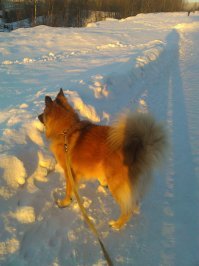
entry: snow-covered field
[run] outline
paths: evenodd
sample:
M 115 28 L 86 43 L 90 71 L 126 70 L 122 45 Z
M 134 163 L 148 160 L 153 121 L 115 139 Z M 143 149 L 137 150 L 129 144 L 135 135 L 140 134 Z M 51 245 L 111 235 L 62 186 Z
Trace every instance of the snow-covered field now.
M 199 13 L 192 14 L 189 18 L 186 13 L 140 14 L 140 15 L 121 20 L 109 19 L 103 22 L 89 24 L 87 28 L 51 28 L 44 26 L 26 29 L 21 29 L 8 33 L 0 33 L 0 265 L 25 266 L 74 266 L 106 265 L 98 244 L 83 221 L 76 202 L 66 209 L 58 209 L 54 202 L 55 198 L 64 196 L 64 177 L 48 149 L 48 144 L 45 139 L 43 128 L 36 116 L 43 110 L 45 94 L 55 96 L 61 87 L 81 116 L 97 123 L 110 124 L 117 114 L 126 109 L 146 111 L 152 112 L 157 119 L 164 121 L 170 134 L 171 148 L 164 166 L 154 173 L 154 181 L 149 192 L 143 202 L 140 215 L 134 217 L 126 227 L 118 232 L 109 228 L 108 221 L 118 215 L 118 208 L 106 188 L 100 187 L 98 183 L 81 184 L 80 192 L 89 215 L 91 216 L 113 260 L 115 265 L 158 266 L 199 266 L 199 103 Z

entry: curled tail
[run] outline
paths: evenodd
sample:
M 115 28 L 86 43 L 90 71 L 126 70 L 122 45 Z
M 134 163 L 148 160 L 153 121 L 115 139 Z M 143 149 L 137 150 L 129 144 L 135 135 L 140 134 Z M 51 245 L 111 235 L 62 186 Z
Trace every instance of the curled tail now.
M 164 128 L 160 123 L 156 122 L 152 116 L 148 114 L 138 113 L 131 113 L 119 117 L 118 121 L 110 128 L 108 141 L 111 152 L 117 154 L 116 158 L 121 158 L 122 164 L 118 163 L 119 167 L 113 178 L 116 182 L 109 183 L 109 187 L 113 195 L 119 204 L 121 209 L 121 214 L 118 220 L 110 223 L 112 227 L 117 228 L 117 229 L 124 225 L 129 219 L 132 213 L 139 213 L 139 203 L 149 186 L 151 179 L 151 172 L 156 165 L 160 162 L 164 154 L 167 143 L 166 134 Z
M 114 150 L 120 149 L 124 155 L 124 164 L 128 166 L 130 170 L 132 178 L 135 180 L 140 176 L 151 172 L 156 165 L 161 161 L 165 152 L 167 144 L 167 139 L 165 130 L 162 124 L 158 123 L 150 114 L 138 113 L 132 113 L 120 116 L 118 120 L 111 128 L 109 136 L 109 142 Z

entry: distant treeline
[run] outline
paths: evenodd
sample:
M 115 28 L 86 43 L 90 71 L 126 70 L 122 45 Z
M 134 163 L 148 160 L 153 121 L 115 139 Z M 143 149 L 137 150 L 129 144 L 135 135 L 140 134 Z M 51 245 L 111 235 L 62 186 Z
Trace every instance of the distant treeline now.
M 36 17 L 42 17 L 43 23 L 52 26 L 73 26 L 79 27 L 83 26 L 88 22 L 90 18 L 98 20 L 104 19 L 106 17 L 120 18 L 124 18 L 129 16 L 133 16 L 139 13 L 166 12 L 182 11 L 186 3 L 186 0 L 42 0 L 33 1 L 26 0 L 17 4 L 21 4 L 21 8 L 17 7 L 15 10 L 5 12 L 5 19 L 9 22 L 29 18 L 32 23 L 37 23 Z M 93 14 L 96 14 L 95 18 L 93 18 Z

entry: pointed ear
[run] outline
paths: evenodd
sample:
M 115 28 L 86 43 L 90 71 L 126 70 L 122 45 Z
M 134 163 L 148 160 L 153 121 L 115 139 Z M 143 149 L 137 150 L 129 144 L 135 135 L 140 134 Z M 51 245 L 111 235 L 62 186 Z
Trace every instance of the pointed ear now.
M 58 94 L 57 93 L 57 98 L 60 97 L 65 97 L 64 93 L 62 88 L 60 88 L 60 90 Z
M 45 98 L 45 102 L 46 106 L 50 106 L 53 102 L 51 98 L 52 97 L 46 96 Z
M 63 96 L 65 96 L 62 88 L 60 88 L 60 90 L 59 94 Z

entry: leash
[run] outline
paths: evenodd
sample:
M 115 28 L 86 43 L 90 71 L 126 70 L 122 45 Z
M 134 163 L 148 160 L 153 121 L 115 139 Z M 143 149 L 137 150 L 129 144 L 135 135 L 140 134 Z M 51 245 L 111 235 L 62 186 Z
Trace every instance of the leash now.
M 64 146 L 66 162 L 67 172 L 68 177 L 70 182 L 72 186 L 73 191 L 80 209 L 82 213 L 83 217 L 90 229 L 93 234 L 97 239 L 99 243 L 105 259 L 106 259 L 108 266 L 113 266 L 113 263 L 104 245 L 94 224 L 88 216 L 86 210 L 83 205 L 81 200 L 77 189 L 75 183 L 74 178 L 72 173 L 70 159 L 68 149 L 68 141 L 67 139 L 68 133 L 69 132 L 65 131 L 61 134 L 64 135 Z

